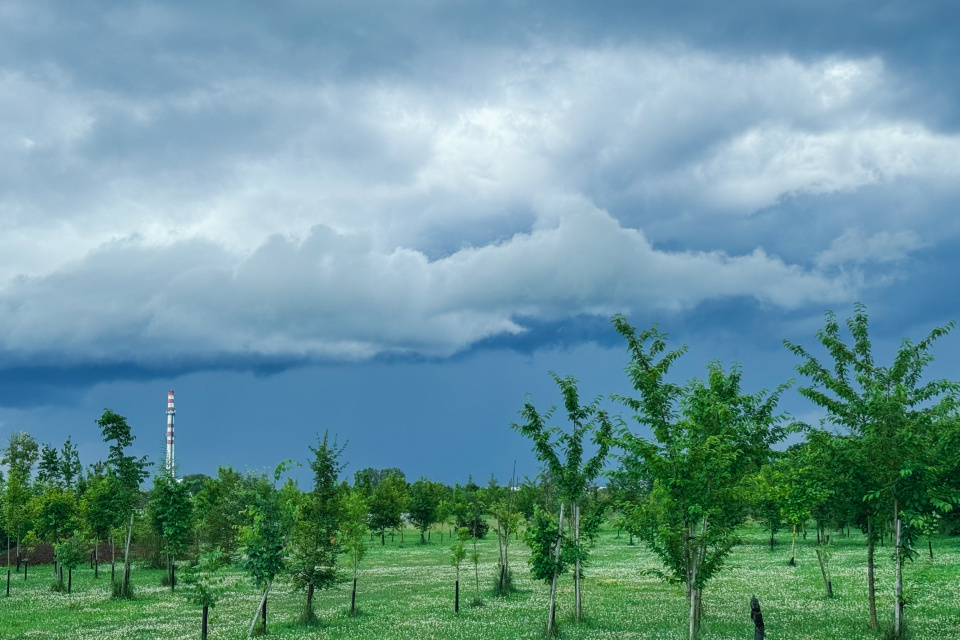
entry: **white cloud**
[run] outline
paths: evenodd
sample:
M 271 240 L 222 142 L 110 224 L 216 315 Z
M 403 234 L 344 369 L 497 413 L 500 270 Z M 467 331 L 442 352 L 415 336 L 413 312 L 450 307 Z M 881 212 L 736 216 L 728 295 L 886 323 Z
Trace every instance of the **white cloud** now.
M 817 256 L 816 263 L 821 269 L 837 265 L 852 264 L 859 265 L 870 262 L 898 262 L 906 259 L 910 253 L 926 246 L 918 234 L 911 230 L 907 230 L 896 232 L 882 231 L 866 238 L 860 229 L 847 229 L 842 235 L 834 239 L 830 247 Z
M 820 194 L 836 192 L 851 192 L 868 185 L 888 184 L 904 178 L 939 180 L 954 178 L 960 174 L 960 136 L 936 134 L 916 125 L 900 126 L 891 124 L 879 127 L 854 127 L 822 133 L 812 133 L 779 127 L 752 129 L 722 145 L 706 159 L 697 161 L 670 176 L 653 181 L 655 189 L 688 192 L 705 207 L 749 213 L 775 204 L 783 198 L 801 194 Z
M 557 226 L 517 235 L 504 243 L 463 250 L 433 262 L 415 250 L 378 251 L 368 235 L 340 234 L 327 227 L 316 227 L 301 241 L 274 236 L 246 258 L 200 240 L 153 248 L 139 241 L 115 242 L 49 276 L 15 280 L 0 293 L 0 347 L 14 360 L 42 355 L 65 362 L 130 360 L 147 364 L 182 359 L 202 361 L 224 355 L 308 358 L 364 358 L 383 352 L 449 355 L 487 336 L 522 331 L 524 318 L 558 319 L 579 314 L 609 314 L 636 309 L 687 308 L 707 299 L 741 295 L 790 309 L 810 301 L 844 300 L 851 294 L 846 283 L 788 264 L 759 250 L 739 257 L 717 252 L 667 252 L 654 249 L 640 231 L 622 227 L 604 212 L 576 199 L 552 203 L 559 210 Z
M 795 261 L 819 266 L 811 271 L 777 258 L 778 246 L 737 238 L 734 245 L 720 228 L 709 251 L 689 251 L 686 240 L 723 212 L 741 218 L 798 194 L 851 193 L 870 185 L 954 183 L 960 170 L 960 139 L 885 111 L 898 82 L 877 58 L 826 58 L 805 63 L 788 57 L 732 57 L 681 48 L 669 51 L 629 46 L 570 49 L 545 43 L 528 51 L 464 48 L 402 75 L 334 81 L 322 75 L 277 74 L 235 60 L 167 53 L 156 59 L 194 72 L 167 76 L 156 91 L 85 85 L 69 68 L 46 67 L 33 74 L 0 68 L 0 115 L 8 125 L 0 134 L 0 293 L 0 347 L 25 359 L 36 353 L 82 359 L 147 359 L 254 354 L 289 357 L 365 357 L 386 351 L 447 355 L 497 333 L 522 331 L 525 318 L 549 319 L 652 308 L 685 309 L 715 297 L 746 296 L 783 308 L 850 299 L 857 283 L 822 274 L 821 268 L 906 254 L 919 246 L 909 233 L 840 238 L 828 252 Z M 669 251 L 657 249 L 630 219 L 654 200 L 684 223 Z

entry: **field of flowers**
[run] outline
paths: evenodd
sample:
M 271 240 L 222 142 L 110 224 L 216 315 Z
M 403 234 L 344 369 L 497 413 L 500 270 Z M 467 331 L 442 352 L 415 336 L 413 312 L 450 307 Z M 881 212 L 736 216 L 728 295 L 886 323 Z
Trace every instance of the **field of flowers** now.
M 449 538 L 441 542 L 435 532 L 432 545 L 415 545 L 416 535 L 407 536 L 407 543 L 372 544 L 358 580 L 358 616 L 347 616 L 351 585 L 317 594 L 315 607 L 321 622 L 318 627 L 300 628 L 294 625 L 302 597 L 282 578 L 275 584 L 269 599 L 269 635 L 278 638 L 330 638 L 373 639 L 441 638 L 445 640 L 539 638 L 544 625 L 548 588 L 529 579 L 524 544 L 511 544 L 518 593 L 508 598 L 495 598 L 489 593 L 496 569 L 497 549 L 495 538 L 481 541 L 480 589 L 483 607 L 470 606 L 477 585 L 472 566 L 465 562 L 461 580 L 461 613 L 453 612 L 454 569 L 449 562 Z M 771 553 L 760 530 L 748 529 L 725 569 L 708 585 L 704 598 L 704 640 L 754 637 L 748 604 L 752 594 L 760 598 L 769 639 L 833 640 L 880 637 L 867 628 L 865 549 L 862 536 L 834 537 L 832 567 L 835 597 L 827 600 L 811 540 L 798 542 L 797 567 L 788 566 L 789 539 L 781 534 L 779 546 Z M 10 598 L 0 597 L 0 638 L 33 638 L 75 640 L 132 639 L 191 639 L 200 637 L 200 611 L 181 593 L 159 585 L 163 572 L 134 568 L 135 601 L 114 601 L 109 598 L 109 572 L 96 582 L 87 568 L 74 572 L 72 595 L 51 592 L 52 567 L 32 567 L 26 582 L 14 572 Z M 686 607 L 681 589 L 644 572 L 659 567 L 654 557 L 641 545 L 629 546 L 627 536 L 605 529 L 597 541 L 584 583 L 585 623 L 572 622 L 572 577 L 564 575 L 558 599 L 563 639 L 685 639 Z M 960 639 L 960 538 L 936 538 L 933 561 L 924 554 L 906 567 L 907 616 L 915 639 Z M 225 571 L 227 591 L 210 615 L 210 638 L 244 639 L 260 595 L 238 569 Z M 878 607 L 882 621 L 891 617 L 893 564 L 885 550 L 878 549 Z

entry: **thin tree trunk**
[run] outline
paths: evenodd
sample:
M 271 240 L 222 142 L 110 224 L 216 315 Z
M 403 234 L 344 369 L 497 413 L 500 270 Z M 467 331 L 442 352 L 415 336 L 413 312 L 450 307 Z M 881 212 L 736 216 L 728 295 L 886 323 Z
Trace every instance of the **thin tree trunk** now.
M 934 558 L 932 550 L 932 542 L 929 538 L 928 540 L 928 544 L 929 556 L 931 560 Z
M 201 640 L 207 640 L 208 632 L 208 605 L 204 604 L 202 609 L 201 636 Z
M 94 575 L 95 579 L 98 579 L 98 574 L 99 558 L 98 554 L 99 544 L 99 540 L 95 541 L 94 554 Z
M 577 622 L 581 622 L 583 617 L 582 614 L 582 607 L 580 577 L 580 560 L 578 554 L 575 564 L 574 582 L 575 590 L 575 614 Z M 572 504 L 573 516 L 574 538 L 574 544 L 579 544 L 580 509 L 579 504 Z
M 67 590 L 68 596 L 71 592 L 72 590 L 72 568 L 68 568 L 68 579 Z
M 458 578 L 455 582 L 455 613 L 459 613 L 459 581 Z
M 353 579 L 353 585 L 351 597 L 350 613 L 352 616 L 355 612 L 355 606 L 357 587 L 357 579 L 356 574 Z
M 833 597 L 831 581 L 828 579 L 825 568 L 821 552 L 822 551 L 818 548 L 816 552 L 826 592 L 828 599 Z
M 797 525 L 794 523 L 793 528 L 792 544 L 791 551 L 791 558 L 788 564 L 791 566 L 795 566 L 795 546 L 797 535 Z
M 556 603 L 556 588 L 559 571 L 555 569 L 551 584 L 549 610 L 547 628 L 547 636 L 554 634 L 555 623 Z M 561 552 L 562 534 L 563 520 L 565 503 L 561 502 L 558 523 L 558 536 L 555 549 L 555 563 L 559 566 Z
M 132 528 L 134 521 L 135 511 L 132 511 L 126 541 L 124 559 L 124 576 L 123 574 L 124 587 L 123 591 L 125 595 L 129 590 L 130 569 L 129 560 L 129 552 L 132 535 Z
M 686 546 L 687 568 L 687 588 L 689 604 L 688 621 L 688 636 L 689 640 L 695 640 L 697 631 L 696 616 L 696 591 L 697 561 L 698 555 L 691 547 L 692 542 L 696 536 L 696 522 L 691 522 L 688 526 L 689 531 Z
M 263 594 L 262 598 L 258 606 L 248 631 L 248 637 L 252 637 L 258 617 L 260 617 L 262 611 L 265 609 L 267 597 L 273 580 L 269 580 Z
M 898 501 L 894 498 L 895 532 L 895 558 L 896 568 L 895 587 L 894 610 L 894 634 L 896 638 L 901 638 L 903 629 L 903 578 L 902 574 L 903 558 L 901 520 L 898 508 Z
M 311 616 L 313 609 L 313 600 L 315 587 L 312 581 L 308 586 L 306 605 L 307 616 Z
M 874 553 L 875 547 L 872 518 L 868 518 L 868 539 L 867 574 L 868 592 L 869 614 L 869 626 L 873 629 L 877 629 L 878 625 L 876 609 L 875 577 L 874 566 Z

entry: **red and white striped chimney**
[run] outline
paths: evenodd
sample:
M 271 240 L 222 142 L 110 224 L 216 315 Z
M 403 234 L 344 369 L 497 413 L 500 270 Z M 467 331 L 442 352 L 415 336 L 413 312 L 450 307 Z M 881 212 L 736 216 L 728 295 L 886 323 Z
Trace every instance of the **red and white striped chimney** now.
M 174 390 L 168 391 L 167 410 L 167 419 L 166 462 L 166 467 L 171 476 L 175 475 L 174 456 L 174 418 L 175 414 L 174 401 Z

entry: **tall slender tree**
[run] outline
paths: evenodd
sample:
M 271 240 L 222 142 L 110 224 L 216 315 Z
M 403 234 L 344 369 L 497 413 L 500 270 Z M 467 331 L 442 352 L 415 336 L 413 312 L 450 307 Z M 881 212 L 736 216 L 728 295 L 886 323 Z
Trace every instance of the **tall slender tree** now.
M 344 510 L 341 525 L 341 536 L 343 540 L 343 546 L 351 560 L 353 576 L 353 583 L 351 596 L 350 615 L 354 615 L 356 610 L 356 599 L 359 565 L 366 553 L 366 543 L 365 539 L 368 529 L 368 508 L 366 496 L 362 490 L 355 488 L 349 491 L 344 503 Z
M 956 498 L 936 483 L 938 461 L 931 459 L 930 454 L 936 449 L 933 436 L 940 422 L 948 421 L 957 404 L 958 383 L 945 379 L 922 382 L 924 369 L 933 360 L 930 350 L 934 342 L 948 333 L 954 326 L 953 322 L 934 329 L 918 343 L 904 338 L 890 366 L 882 366 L 875 362 L 869 333 L 866 307 L 858 303 L 845 323 L 853 342 L 847 345 L 840 333 L 840 324 L 832 311 L 825 314 L 825 327 L 816 334 L 833 363 L 825 365 L 804 347 L 785 340 L 784 345 L 803 361 L 796 370 L 812 382 L 811 386 L 800 388 L 800 394 L 826 410 L 829 421 L 854 436 L 863 480 L 862 490 L 864 502 L 871 507 L 866 522 L 868 545 L 868 591 L 870 626 L 877 628 L 874 575 L 874 547 L 879 523 L 890 518 L 893 523 L 895 568 L 893 630 L 895 637 L 903 636 L 903 561 L 911 554 L 918 532 L 911 524 L 912 518 L 933 510 L 949 511 Z
M 18 573 L 21 565 L 21 541 L 30 529 L 29 513 L 27 506 L 31 497 L 30 489 L 32 469 L 39 456 L 39 450 L 35 440 L 28 433 L 17 432 L 10 435 L 4 448 L 0 463 L 8 467 L 7 479 L 3 491 L 3 514 L 4 528 L 9 535 L 13 534 L 16 545 L 16 568 Z
M 126 542 L 124 552 L 124 566 L 120 584 L 115 589 L 115 594 L 123 599 L 132 597 L 130 586 L 130 560 L 129 553 L 135 514 L 140 495 L 140 485 L 147 476 L 147 469 L 150 465 L 144 456 L 139 458 L 125 453 L 135 440 L 126 418 L 106 408 L 97 422 L 105 442 L 109 443 L 109 453 L 106 465 L 108 480 L 114 493 L 117 521 L 126 523 L 127 529 Z
M 689 604 L 688 637 L 692 640 L 699 634 L 702 615 L 702 592 L 708 580 L 717 572 L 736 541 L 734 530 L 746 508 L 745 489 L 748 480 L 769 458 L 771 445 L 786 436 L 786 428 L 779 426 L 782 418 L 773 413 L 779 397 L 788 385 L 782 385 L 772 394 L 743 395 L 740 388 L 741 372 L 736 365 L 727 373 L 718 362 L 709 363 L 707 383 L 695 379 L 682 386 L 665 380 L 671 366 L 685 351 L 686 347 L 666 352 L 666 336 L 655 326 L 639 333 L 620 315 L 613 319 L 616 330 L 627 340 L 630 362 L 626 371 L 640 397 L 618 397 L 635 415 L 635 419 L 652 430 L 653 439 L 642 438 L 623 430 L 620 444 L 627 453 L 640 459 L 653 484 L 638 532 L 667 568 L 663 578 L 684 583 Z
M 168 576 L 171 590 L 175 590 L 176 582 L 176 558 L 186 550 L 190 542 L 193 518 L 192 503 L 189 493 L 189 486 L 176 480 L 173 474 L 173 470 L 164 465 L 154 479 L 154 486 L 150 496 L 149 507 L 151 522 L 157 534 L 161 536 L 163 543 L 163 551 L 167 558 Z
M 561 499 L 558 517 L 558 534 L 554 558 L 555 565 L 551 582 L 547 631 L 548 635 L 554 634 L 556 627 L 556 583 L 562 569 L 561 559 L 563 542 L 562 538 L 564 511 L 567 504 L 571 505 L 574 556 L 575 616 L 577 621 L 582 621 L 582 606 L 580 585 L 581 563 L 587 554 L 579 539 L 580 508 L 589 484 L 601 473 L 613 436 L 613 423 L 605 410 L 599 407 L 599 397 L 587 405 L 581 405 L 576 380 L 571 376 L 562 378 L 552 371 L 551 376 L 561 392 L 571 429 L 569 433 L 546 425 L 552 418 L 555 406 L 542 415 L 529 400 L 520 412 L 525 421 L 521 424 L 510 424 L 512 428 L 533 440 L 535 455 L 546 467 L 550 475 L 559 486 Z M 584 463 L 583 438 L 591 433 L 598 451 Z
M 345 447 L 337 447 L 336 442 L 330 442 L 326 431 L 315 447 L 309 447 L 314 456 L 309 465 L 314 475 L 313 489 L 304 496 L 292 534 L 290 563 L 294 586 L 306 591 L 306 600 L 300 623 L 306 625 L 315 624 L 316 620 L 313 605 L 314 590 L 331 588 L 338 583 L 337 563 L 342 547 L 338 532 L 343 512 L 343 497 L 338 477 L 344 466 L 339 458 Z

